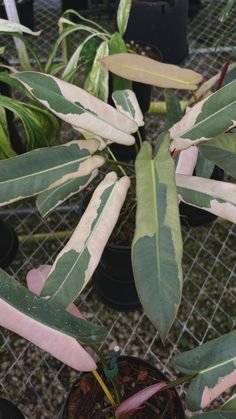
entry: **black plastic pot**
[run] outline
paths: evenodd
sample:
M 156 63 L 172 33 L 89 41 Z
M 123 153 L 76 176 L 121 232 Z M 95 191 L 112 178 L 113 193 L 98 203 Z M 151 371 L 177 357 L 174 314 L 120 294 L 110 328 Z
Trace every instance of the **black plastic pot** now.
M 11 262 L 14 258 L 17 252 L 19 243 L 18 244 L 18 239 L 15 231 L 11 226 L 0 218 L 0 267 L 3 268 L 7 268 L 10 264 Z M 1 419 L 1 414 L 0 417 Z
M 160 50 L 163 58 L 163 62 L 177 64 L 181 62 L 188 54 L 187 33 L 188 9 L 188 0 L 169 0 L 165 1 L 159 0 L 133 0 L 129 19 L 126 31 L 124 37 L 127 40 L 133 40 L 138 43 L 141 42 L 153 45 Z
M 9 401 L 5 399 L 0 398 L 0 419 L 25 419 L 24 415 L 22 413 L 14 404 Z
M 203 7 L 202 0 L 188 0 L 189 3 L 188 16 L 191 18 L 197 15 L 197 14 Z
M 135 285 L 131 262 L 131 246 L 122 246 L 110 244 L 108 243 L 103 253 L 99 264 L 93 276 L 93 285 L 94 289 L 97 294 L 105 304 L 114 309 L 120 311 L 132 311 L 140 308 L 141 306 Z
M 34 28 L 34 0 L 23 0 L 25 1 L 18 3 L 17 1 L 17 7 L 20 23 L 28 27 L 33 30 Z M 6 14 L 4 5 L 0 5 L 0 18 L 4 19 L 8 19 Z
M 163 381 L 168 382 L 168 379 L 160 370 L 141 358 L 126 356 L 121 356 L 118 360 L 119 381 L 122 382 L 122 377 L 125 377 L 127 380 L 127 367 L 130 374 L 131 379 L 134 374 L 138 375 L 140 371 L 141 372 L 146 371 L 148 377 L 152 377 L 153 384 L 159 381 Z M 78 403 L 78 412 L 84 417 L 85 414 L 90 417 L 92 417 L 93 412 L 81 412 L 81 408 L 84 409 L 85 403 L 81 400 L 80 406 L 78 402 L 79 398 L 75 396 L 79 388 L 81 378 L 86 376 L 83 373 L 80 378 L 73 386 L 67 395 L 62 414 L 61 419 L 68 419 L 68 411 L 72 403 Z M 180 399 L 175 389 L 172 389 L 168 396 L 168 400 L 166 399 L 168 404 L 172 405 L 172 409 L 171 419 L 185 419 L 185 415 L 183 407 Z M 98 372 L 104 376 L 102 369 L 101 364 L 98 364 Z M 96 397 L 97 392 L 95 387 L 92 396 Z M 144 380 L 143 384 L 143 388 L 145 388 L 145 385 L 150 385 L 150 382 L 146 383 Z M 90 401 L 91 407 L 93 407 L 95 403 Z M 167 417 L 170 419 L 170 416 L 165 415 L 164 418 L 167 419 Z M 144 413 L 146 418 L 150 417 Z M 98 416 L 102 418 L 105 416 Z M 140 383 L 139 381 L 139 389 L 140 387 Z M 104 377 L 105 381 L 107 379 Z
M 216 220 L 216 216 L 208 212 L 184 203 L 180 203 L 180 209 L 181 221 L 184 225 L 188 225 L 194 227 L 201 226 L 212 222 Z M 215 180 L 222 181 L 224 180 L 224 171 L 218 167 L 215 167 L 212 176 L 210 178 Z
M 66 11 L 67 9 L 71 9 L 75 10 L 79 12 L 83 10 L 87 10 L 89 7 L 89 1 L 87 0 L 62 0 L 62 12 Z

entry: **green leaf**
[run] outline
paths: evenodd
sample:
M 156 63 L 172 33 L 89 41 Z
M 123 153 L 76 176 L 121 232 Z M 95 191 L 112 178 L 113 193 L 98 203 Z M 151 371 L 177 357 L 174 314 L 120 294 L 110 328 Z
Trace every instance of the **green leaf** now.
M 90 345 L 103 340 L 105 336 L 105 330 L 103 327 L 95 325 L 85 320 L 80 319 L 70 314 L 56 305 L 42 298 L 37 297 L 30 292 L 12 277 L 0 268 L 0 299 L 11 305 L 13 307 L 18 311 L 35 320 L 43 324 L 69 336 L 73 337 L 83 343 Z
M 219 18 L 220 22 L 225 22 L 229 16 L 231 9 L 235 6 L 236 2 L 236 0 L 228 0 L 227 3 L 222 11 L 220 16 Z
M 71 238 L 63 250 L 60 252 L 55 261 L 49 276 L 43 289 L 41 295 L 45 297 L 50 297 L 50 301 L 54 301 L 57 304 L 66 307 L 75 300 L 82 291 L 92 276 L 98 264 L 104 248 L 115 225 L 128 190 L 130 183 L 129 177 L 122 177 L 119 181 L 115 172 L 110 172 L 97 187 L 87 208 Z
M 123 53 L 128 53 L 127 48 L 125 43 L 123 39 L 119 33 L 115 32 L 111 37 L 109 41 L 109 53 L 110 55 L 114 54 Z M 113 91 L 119 90 L 123 90 L 128 89 L 132 90 L 132 82 L 121 77 L 114 75 L 112 77 Z
M 145 312 L 158 329 L 163 340 L 164 340 L 176 316 L 181 299 L 182 281 L 182 242 L 177 195 L 175 183 L 175 164 L 169 152 L 169 135 L 165 134 L 158 138 L 159 148 L 156 157 L 152 159 L 152 152 L 150 143 L 144 142 L 136 160 L 136 187 L 137 203 L 136 226 L 135 234 L 132 245 L 132 262 L 136 287 Z
M 184 374 L 198 374 L 190 384 L 187 395 L 187 406 L 192 411 L 196 411 L 206 407 L 217 397 L 232 386 L 236 384 L 236 331 L 232 331 L 232 332 L 206 343 L 194 349 L 176 356 L 173 362 L 174 367 Z
M 95 56 L 92 68 L 85 82 L 84 87 L 86 91 L 107 103 L 108 97 L 108 72 L 103 65 L 100 60 L 103 57 L 109 55 L 108 41 L 103 41 L 100 45 Z
M 0 159 L 4 159 L 7 158 L 12 157 L 16 154 L 15 153 L 12 148 L 11 145 L 9 137 L 8 128 L 5 111 L 3 107 L 0 107 Z
M 176 176 L 176 182 L 178 189 L 179 198 L 181 201 L 205 210 L 215 215 L 226 219 L 236 224 L 236 185 L 228 182 L 222 182 L 209 179 L 206 179 L 195 176 L 189 176 L 178 174 Z
M 180 121 L 182 117 L 182 112 L 180 103 L 177 97 L 173 92 L 166 90 L 165 92 L 165 96 L 167 111 L 167 120 L 165 126 L 166 130 L 173 126 L 176 122 Z
M 172 141 L 171 146 L 171 150 L 180 150 L 207 140 L 211 140 L 218 135 L 223 133 L 236 125 L 235 119 L 236 107 L 236 80 L 235 80 L 211 95 L 197 104 L 185 114 L 185 116 L 170 129 L 170 134 Z
M 82 89 L 76 86 L 49 75 L 35 72 L 20 72 L 15 76 L 34 96 L 38 100 L 52 112 L 61 119 L 75 127 L 84 129 L 100 136 L 104 138 L 121 144 L 130 145 L 134 144 L 135 138 L 129 134 L 135 132 L 138 128 L 136 123 L 123 115 L 111 106 L 101 101 Z
M 203 154 L 205 158 L 211 161 L 215 164 L 220 167 L 229 174 L 234 177 L 236 177 L 236 134 L 223 134 L 214 138 L 208 142 L 204 142 L 198 145 L 199 150 Z
M 25 142 L 27 145 L 28 149 L 33 149 L 37 147 L 41 147 L 49 145 L 51 140 L 54 140 L 58 133 L 59 127 L 58 122 L 53 115 L 50 114 L 43 109 L 40 108 L 33 105 L 27 104 L 5 96 L 1 95 L 0 98 L 0 105 L 7 109 L 11 111 L 19 118 L 22 123 L 25 133 Z
M 85 176 L 93 171 L 97 167 L 104 163 L 104 158 L 100 156 L 91 156 L 98 148 L 98 141 L 94 140 L 82 140 L 80 141 L 73 141 L 64 145 L 57 146 L 38 149 L 9 159 L 0 161 L 0 206 L 31 196 L 38 194 L 44 191 L 60 185 L 73 178 Z
M 222 410 L 226 411 L 233 410 L 234 410 L 236 414 L 236 394 L 234 394 L 234 395 L 230 397 L 231 398 L 227 400 L 222 407 Z
M 229 412 L 217 411 L 210 411 L 212 412 L 207 412 L 197 415 L 193 416 L 192 419 L 229 419 L 235 419 L 236 415 L 236 411 Z
M 112 98 L 118 111 L 119 111 L 125 115 L 132 119 L 136 122 L 138 126 L 143 126 L 144 124 L 142 111 L 141 110 L 135 94 L 132 90 L 129 90 L 125 89 L 127 90 L 122 90 L 116 91 L 112 94 Z
M 120 35 L 123 36 L 126 30 L 130 13 L 131 8 L 132 4 L 132 0 L 120 0 L 117 12 L 117 24 L 119 31 Z
M 72 179 L 55 188 L 53 188 L 40 194 L 37 198 L 36 203 L 38 209 L 41 215 L 44 217 L 50 213 L 54 209 L 70 197 L 82 191 L 94 178 L 97 175 L 98 171 L 96 170 L 91 173 L 91 174 L 81 177 L 77 179 Z
M 214 170 L 215 165 L 214 162 L 211 161 L 205 158 L 203 154 L 200 152 L 199 151 L 196 167 L 196 175 L 200 177 L 207 178 L 209 179 L 211 176 Z

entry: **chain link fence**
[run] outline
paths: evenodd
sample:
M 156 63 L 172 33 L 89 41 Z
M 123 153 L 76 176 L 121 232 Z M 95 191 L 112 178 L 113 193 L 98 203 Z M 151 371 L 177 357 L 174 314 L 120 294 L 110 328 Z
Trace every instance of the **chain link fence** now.
M 109 330 L 108 338 L 101 348 L 106 352 L 111 351 L 115 344 L 119 345 L 123 353 L 142 357 L 148 359 L 171 378 L 176 376 L 170 365 L 171 358 L 180 351 L 188 350 L 208 340 L 230 331 L 235 326 L 236 310 L 236 277 L 235 260 L 236 226 L 219 219 L 213 223 L 204 227 L 194 228 L 183 227 L 184 251 L 184 286 L 182 303 L 176 320 L 163 347 L 156 330 L 141 310 L 130 313 L 118 313 L 103 305 L 94 294 L 92 289 L 87 288 L 78 302 L 78 306 L 89 320 L 102 324 Z M 0 345 L 5 350 L 0 355 L 0 396 L 13 401 L 20 407 L 28 419 L 44 418 L 59 419 L 65 393 L 78 374 L 29 343 L 4 329 L 0 329 Z M 39 264 L 51 263 L 78 222 L 80 211 L 79 198 L 55 210 L 44 222 L 34 207 L 34 203 L 29 200 L 1 210 L 1 215 L 16 229 L 20 242 L 20 249 L 8 272 L 21 281 L 25 281 L 26 272 Z M 189 37 L 190 53 L 185 65 L 196 70 L 208 78 L 221 69 L 227 56 L 236 49 L 236 40 L 234 26 L 236 11 L 224 25 L 219 24 L 218 17 L 224 1 L 204 1 L 205 6 L 197 16 L 189 21 Z M 56 0 L 35 0 L 36 28 L 44 28 L 45 33 L 40 41 L 41 54 L 50 47 L 57 34 L 57 21 L 60 14 L 60 2 Z M 150 116 L 147 121 L 151 136 L 157 128 L 156 117 Z M 155 99 L 159 93 L 155 90 Z

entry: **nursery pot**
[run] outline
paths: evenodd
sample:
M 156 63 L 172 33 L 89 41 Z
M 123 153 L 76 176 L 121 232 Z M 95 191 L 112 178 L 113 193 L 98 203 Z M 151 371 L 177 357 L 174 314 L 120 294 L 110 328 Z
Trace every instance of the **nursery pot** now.
M 72 9 L 79 12 L 83 10 L 87 10 L 89 7 L 89 0 L 62 0 L 62 13 L 68 9 Z
M 156 47 L 161 51 L 163 58 L 163 62 L 177 64 L 181 62 L 188 54 L 187 33 L 188 9 L 188 0 L 169 0 L 165 1 L 159 0 L 133 0 L 128 23 L 124 38 L 127 40 L 133 40 L 138 43 L 141 42 L 154 45 Z
M 114 409 L 110 408 L 104 398 L 104 394 L 99 386 L 91 374 L 82 374 L 80 378 L 71 389 L 67 396 L 61 419 L 77 419 L 78 417 L 107 419 L 114 416 Z M 117 378 L 124 391 L 124 399 L 148 386 L 161 381 L 169 381 L 163 373 L 146 361 L 135 357 L 121 356 L 118 360 L 118 373 Z M 151 404 L 163 419 L 184 419 L 185 415 L 181 401 L 175 389 L 172 389 L 149 399 L 147 403 Z M 158 416 L 148 405 L 144 404 L 144 408 L 138 411 L 135 415 L 135 419 L 153 419 Z M 97 370 L 104 376 L 100 363 Z M 110 382 L 105 378 L 107 386 L 111 388 Z M 97 412 L 93 409 L 97 405 Z
M 15 230 L 7 223 L 0 218 L 0 268 L 4 268 L 8 267 L 11 262 L 14 258 L 17 252 L 19 243 L 18 244 L 18 239 Z
M 97 294 L 105 304 L 114 309 L 120 311 L 132 311 L 140 308 L 141 306 L 135 285 L 131 261 L 131 247 L 112 244 L 108 243 L 105 248 L 98 266 L 93 276 L 93 285 L 94 289 Z
M 0 419 L 25 419 L 24 415 L 22 413 L 14 404 L 9 401 L 5 399 L 0 398 Z
M 212 222 L 216 220 L 217 216 L 208 212 L 184 203 L 180 203 L 180 207 L 181 222 L 186 225 L 188 225 L 194 227 L 201 226 Z M 221 181 L 225 180 L 224 179 L 224 171 L 220 168 L 216 166 L 215 166 L 214 170 L 212 174 L 211 179 Z
M 34 28 L 34 0 L 24 0 L 20 2 L 17 1 L 16 4 L 19 17 L 20 23 L 28 27 L 33 30 Z M 0 5 L 0 18 L 4 19 L 8 19 L 6 14 L 4 5 Z

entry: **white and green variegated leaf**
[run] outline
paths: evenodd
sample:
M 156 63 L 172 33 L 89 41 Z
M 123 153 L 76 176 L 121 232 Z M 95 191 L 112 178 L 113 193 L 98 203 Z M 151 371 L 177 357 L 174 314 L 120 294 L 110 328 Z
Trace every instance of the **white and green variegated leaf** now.
M 171 150 L 179 150 L 187 148 L 195 144 L 210 140 L 214 137 L 227 131 L 236 125 L 236 120 L 235 116 L 236 112 L 236 80 L 232 82 L 198 103 L 184 115 L 185 116 L 170 129 L 170 134 L 172 141 L 171 146 Z
M 127 53 L 128 51 L 127 47 L 124 40 L 120 34 L 119 32 L 114 32 L 109 40 L 109 55 L 121 53 Z M 132 88 L 132 82 L 129 80 L 120 77 L 113 74 L 112 79 L 113 91 L 119 90 L 123 90 L 127 89 L 131 90 Z
M 120 35 L 123 36 L 126 30 L 128 22 L 130 12 L 132 4 L 132 0 L 120 0 L 117 12 L 117 24 L 119 31 Z
M 186 176 L 178 174 L 176 176 L 176 182 L 178 189 L 178 196 L 181 201 L 205 210 L 215 215 L 230 221 L 236 224 L 236 185 L 231 183 L 217 181 L 209 179 L 206 179 L 195 176 Z
M 82 177 L 78 178 L 72 179 L 58 186 L 47 191 L 43 192 L 37 197 L 36 202 L 37 207 L 41 215 L 44 217 L 50 213 L 54 209 L 66 200 L 76 194 L 80 192 L 95 178 L 99 171 L 96 168 L 92 173 Z
M 236 417 L 236 410 L 231 410 L 233 411 L 213 411 L 207 412 L 197 415 L 191 416 L 191 419 L 235 419 Z
M 155 325 L 160 333 L 162 340 L 164 340 L 176 316 L 181 299 L 182 283 L 182 241 L 180 225 L 177 192 L 175 182 L 175 164 L 169 152 L 169 135 L 165 134 L 157 140 L 160 145 L 156 157 L 152 159 L 152 151 L 150 143 L 144 142 L 136 160 L 136 181 L 137 209 L 135 234 L 132 245 L 132 262 L 136 287 L 139 295 L 140 300 L 147 315 Z
M 218 338 L 208 342 L 194 349 L 176 356 L 174 358 L 173 365 L 181 372 L 188 375 L 197 374 L 190 384 L 187 395 L 187 406 L 192 411 L 196 411 L 205 408 L 217 397 L 232 386 L 236 384 L 236 331 L 233 331 Z
M 180 102 L 177 97 L 174 93 L 166 89 L 165 93 L 165 97 L 167 113 L 167 118 L 165 126 L 166 130 L 173 126 L 176 122 L 180 121 L 182 117 L 182 111 L 181 107 Z
M 220 167 L 229 174 L 234 177 L 236 177 L 236 134 L 223 134 L 214 138 L 208 142 L 204 142 L 198 145 L 199 150 L 203 154 L 206 159 L 208 159 L 215 164 Z
M 0 32 L 5 33 L 26 33 L 31 35 L 38 36 L 42 33 L 40 32 L 42 31 L 34 32 L 32 30 L 25 26 L 21 24 L 7 20 L 8 19 L 0 19 Z
M 119 111 L 125 115 L 132 119 L 136 122 L 138 126 L 143 126 L 144 124 L 143 115 L 138 102 L 135 94 L 132 90 L 126 89 L 127 90 L 122 90 L 116 91 L 112 94 L 112 98 L 118 111 Z
M 101 156 L 90 156 L 98 149 L 98 142 L 95 140 L 82 140 L 80 141 L 73 141 L 64 145 L 42 148 L 8 159 L 0 161 L 0 206 L 23 199 L 30 196 L 36 195 L 44 191 L 58 186 L 71 179 L 85 176 L 91 173 L 95 169 L 104 163 L 104 158 Z
M 58 306 L 34 295 L 13 278 L 4 271 L 0 269 L 0 326 L 10 330 L 33 343 L 68 365 L 78 370 L 87 371 L 96 368 L 95 362 L 78 341 L 88 345 L 92 345 L 103 340 L 106 332 L 104 328 L 100 326 L 92 324 L 87 321 L 72 315 Z
M 137 131 L 137 124 L 129 118 L 119 112 L 111 106 L 78 87 L 52 76 L 41 73 L 33 72 L 22 72 L 14 75 L 32 94 L 40 102 L 61 119 L 78 128 L 84 129 L 104 138 L 121 144 L 130 145 L 134 144 L 135 140 L 131 133 Z
M 107 69 L 103 65 L 100 60 L 102 58 L 108 55 L 109 53 L 108 41 L 103 41 L 100 45 L 95 56 L 92 68 L 88 76 L 85 81 L 84 87 L 86 91 L 87 91 L 94 96 L 106 102 L 107 102 L 108 98 L 108 84 L 109 74 Z
M 129 178 L 125 176 L 118 180 L 117 175 L 111 171 L 97 187 L 88 206 L 70 240 L 65 247 L 59 254 L 56 259 L 41 295 L 45 297 L 50 297 L 50 301 L 66 307 L 76 299 L 91 278 L 98 264 L 104 248 L 115 225 L 128 190 L 130 183 Z
M 5 111 L 3 107 L 0 107 L 0 159 L 4 159 L 7 158 L 12 157 L 16 154 L 15 153 L 11 146 L 8 130 L 8 128 Z
M 112 143 L 112 141 L 103 138 L 88 131 L 87 130 L 79 129 L 75 127 L 72 127 L 76 130 L 81 133 L 84 138 L 87 139 L 97 139 L 95 140 L 99 141 L 99 146 L 98 150 L 101 151 L 105 149 L 108 145 Z

